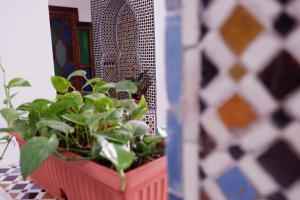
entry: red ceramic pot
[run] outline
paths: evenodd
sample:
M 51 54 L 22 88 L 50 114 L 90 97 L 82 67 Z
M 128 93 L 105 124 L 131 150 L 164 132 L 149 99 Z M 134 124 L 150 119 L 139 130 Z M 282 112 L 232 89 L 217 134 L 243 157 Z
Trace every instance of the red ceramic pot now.
M 167 200 L 167 166 L 166 157 L 163 157 L 126 173 L 126 188 L 124 192 L 121 191 L 121 177 L 114 171 L 91 161 L 78 161 L 66 162 L 52 155 L 44 164 L 31 174 L 31 180 L 49 192 L 56 198 L 61 200 L 65 199 L 72 200 Z M 18 133 L 12 133 L 16 137 L 21 149 L 25 143 Z M 77 155 L 68 152 L 65 157 L 73 157 Z

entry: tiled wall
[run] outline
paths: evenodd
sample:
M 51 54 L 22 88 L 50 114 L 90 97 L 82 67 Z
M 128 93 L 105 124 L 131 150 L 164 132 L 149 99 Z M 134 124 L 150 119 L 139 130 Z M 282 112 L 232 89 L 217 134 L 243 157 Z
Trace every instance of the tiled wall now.
M 202 199 L 219 200 L 251 200 L 255 199 L 268 200 L 300 200 L 300 24 L 300 0 L 215 0 L 189 1 L 167 0 L 169 11 L 167 22 L 167 67 L 177 69 L 170 74 L 183 78 L 183 83 L 177 87 L 176 92 L 181 93 L 181 98 L 175 95 L 175 91 L 169 90 L 170 102 L 174 102 L 169 114 L 170 142 L 169 140 L 170 188 L 171 199 L 195 199 L 197 191 L 190 189 L 196 178 L 194 171 L 194 162 L 199 166 L 199 189 Z M 190 114 L 198 117 L 198 141 L 196 137 L 196 129 L 188 118 Z M 195 99 L 199 100 L 200 109 L 189 110 L 189 114 L 184 111 L 195 104 Z M 180 178 L 172 170 L 174 166 L 178 166 L 178 170 L 182 172 Z M 189 159 L 190 154 L 194 158 L 195 151 L 198 151 L 198 161 Z M 196 83 L 198 88 L 198 95 L 194 90 L 191 81 Z M 199 80 L 197 76 L 195 67 L 199 69 Z M 178 36 L 181 40 L 169 41 Z M 178 151 L 179 158 L 172 155 Z M 177 114 L 174 118 L 172 114 L 175 109 Z M 176 63 L 172 63 L 174 59 L 178 59 Z M 197 143 L 198 149 L 193 146 Z M 177 57 L 183 58 L 182 62 Z
M 153 0 L 91 0 L 92 10 L 93 37 L 94 45 L 95 71 L 96 76 L 101 77 L 105 80 L 111 82 L 115 82 L 122 79 L 138 75 L 139 73 L 147 70 L 152 79 L 152 83 L 147 92 L 146 97 L 149 108 L 149 112 L 146 120 L 151 128 L 150 130 L 153 134 L 156 124 L 156 81 L 155 48 L 154 14 L 154 5 Z

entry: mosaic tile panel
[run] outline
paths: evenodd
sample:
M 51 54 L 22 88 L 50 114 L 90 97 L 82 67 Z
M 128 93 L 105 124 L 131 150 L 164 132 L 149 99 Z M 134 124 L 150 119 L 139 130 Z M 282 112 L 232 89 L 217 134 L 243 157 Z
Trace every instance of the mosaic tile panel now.
M 203 106 L 200 121 L 202 129 L 199 136 L 199 143 L 201 151 L 199 157 L 200 179 L 207 199 L 229 200 L 278 199 L 297 200 L 300 196 L 300 150 L 300 136 L 296 137 L 296 133 L 300 133 L 299 115 L 291 112 L 289 99 L 300 101 L 298 93 L 300 89 L 299 74 L 300 64 L 296 46 L 300 46 L 300 40 L 294 39 L 300 24 L 294 15 L 287 10 L 292 1 L 239 1 L 235 0 L 225 1 L 203 1 L 204 8 L 202 12 L 203 22 L 208 28 L 205 35 L 201 38 L 200 42 L 203 46 L 202 53 L 202 87 L 200 91 L 201 106 Z M 295 43 L 286 42 L 291 40 Z
M 20 171 L 20 167 L 17 165 L 15 166 L 9 166 L 0 168 L 0 187 L 8 194 L 9 194 L 12 199 L 17 200 L 29 199 L 50 200 L 55 200 L 55 198 L 53 197 L 43 189 L 29 180 L 24 181 L 21 175 Z
M 149 113 L 156 113 L 156 86 L 155 55 L 155 43 L 154 20 L 154 13 L 153 0 L 91 0 L 92 10 L 92 19 L 94 46 L 95 72 L 96 76 L 101 77 L 105 80 L 112 80 L 117 81 L 129 77 L 135 76 L 147 70 L 152 79 L 152 83 L 147 92 L 146 97 L 149 108 Z M 114 73 L 115 77 L 111 76 L 107 77 L 106 68 L 116 67 L 118 73 Z
M 191 96 L 176 96 L 169 95 L 171 106 L 170 110 L 178 110 L 176 122 L 173 115 L 169 117 L 170 145 L 169 150 L 170 178 L 173 182 L 169 184 L 170 199 L 178 199 L 193 200 L 198 198 L 208 200 L 300 200 L 300 136 L 300 86 L 299 82 L 300 58 L 300 1 L 294 0 L 214 0 L 188 1 L 166 0 L 168 12 L 166 30 L 167 65 L 166 69 L 170 71 L 170 66 L 176 66 L 175 71 L 170 72 L 169 79 L 175 74 L 182 78 L 186 74 L 191 75 L 180 80 L 179 85 L 185 87 L 193 79 L 197 79 L 198 75 L 190 73 L 195 69 L 195 63 L 201 70 L 198 85 L 198 93 L 188 93 L 189 88 L 184 88 L 183 94 L 191 94 Z M 195 162 L 199 167 L 197 179 L 199 184 L 198 192 L 190 193 L 196 175 L 189 173 L 193 168 Z M 194 125 L 187 120 L 199 115 L 199 123 L 198 140 L 191 136 Z M 190 113 L 186 114 L 190 98 L 197 101 L 200 107 Z M 191 161 L 189 157 L 197 150 L 185 147 L 198 144 L 198 160 Z M 176 18 L 182 19 L 174 30 L 170 19 Z M 179 56 L 184 59 L 177 66 L 172 64 L 172 59 L 178 61 Z M 174 157 L 174 152 L 180 151 L 180 159 Z M 199 33 L 197 42 L 192 43 L 193 39 Z M 170 44 L 170 38 L 179 38 Z M 173 166 L 179 166 L 175 174 Z M 191 22 L 197 21 L 198 26 Z M 187 160 L 191 162 L 186 167 Z M 177 125 L 178 130 L 173 133 Z M 180 98 L 184 103 L 178 102 Z M 196 60 L 201 60 L 197 65 Z

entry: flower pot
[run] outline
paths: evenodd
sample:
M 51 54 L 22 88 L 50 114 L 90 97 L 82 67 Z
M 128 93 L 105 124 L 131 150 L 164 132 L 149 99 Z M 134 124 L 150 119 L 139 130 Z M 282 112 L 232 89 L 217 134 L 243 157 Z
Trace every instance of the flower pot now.
M 114 171 L 91 161 L 78 161 L 66 162 L 52 155 L 42 166 L 33 172 L 30 176 L 33 182 L 45 189 L 58 199 L 79 200 L 167 200 L 167 166 L 166 157 L 160 158 L 143 166 L 126 173 L 126 188 L 124 192 L 121 191 L 121 177 Z M 21 149 L 25 142 L 17 133 L 11 133 L 16 137 Z M 65 156 L 71 157 L 76 155 L 68 152 Z

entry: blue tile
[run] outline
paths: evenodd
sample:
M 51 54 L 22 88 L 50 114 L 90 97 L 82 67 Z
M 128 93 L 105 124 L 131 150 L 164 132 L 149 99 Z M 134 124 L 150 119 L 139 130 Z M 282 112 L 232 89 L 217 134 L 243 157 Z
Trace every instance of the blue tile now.
M 182 52 L 181 37 L 182 39 L 181 30 L 181 17 L 180 15 L 177 15 L 173 16 L 168 16 L 167 18 L 166 43 L 166 62 L 167 80 L 167 84 L 168 98 L 170 103 L 173 104 L 178 104 L 180 99 L 181 93 L 182 71 Z
M 228 199 L 233 200 L 253 200 L 257 198 L 257 193 L 253 186 L 251 184 L 247 179 L 245 175 L 243 174 L 239 168 L 235 167 L 227 172 L 217 180 L 217 181 L 223 192 L 226 195 Z
M 171 193 L 169 193 L 169 200 L 183 200 L 183 198 L 181 197 L 179 197 Z
M 180 8 L 181 6 L 181 0 L 166 0 L 166 6 L 168 11 L 172 10 L 176 10 Z
M 167 147 L 168 161 L 169 171 L 168 169 L 169 177 L 169 189 L 177 194 L 182 194 L 183 189 L 182 188 L 182 183 L 183 185 L 182 178 L 182 128 L 178 119 L 174 113 L 170 111 L 168 113 L 168 140 Z

